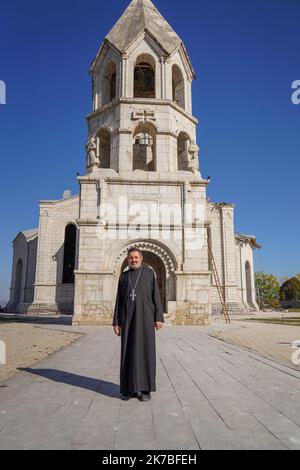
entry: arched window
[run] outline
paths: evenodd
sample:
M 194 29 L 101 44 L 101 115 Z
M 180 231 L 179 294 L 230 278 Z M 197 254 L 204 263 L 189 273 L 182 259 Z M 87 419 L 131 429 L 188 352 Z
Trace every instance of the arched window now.
M 155 62 L 153 58 L 148 54 L 144 54 L 138 57 L 134 70 L 134 98 L 156 98 L 155 87 Z
M 140 124 L 136 129 L 134 133 L 133 146 L 133 171 L 137 170 L 150 171 L 156 171 L 156 131 L 152 125 L 147 123 L 145 124 Z
M 180 69 L 177 65 L 173 65 L 172 72 L 172 81 L 173 97 L 173 101 L 179 106 L 185 109 L 185 84 L 184 80 L 183 75 Z
M 14 297 L 14 301 L 18 304 L 20 303 L 21 293 L 22 278 L 23 270 L 23 263 L 22 259 L 19 259 L 16 268 L 15 288 Z
M 97 156 L 99 157 L 100 161 L 100 168 L 105 169 L 109 169 L 111 166 L 111 136 L 108 130 L 106 129 L 101 129 L 97 135 Z
M 251 273 L 251 269 L 250 264 L 247 260 L 245 267 L 246 275 L 246 285 L 247 299 L 247 303 L 250 305 L 252 305 L 252 300 L 253 302 L 252 295 L 252 288 Z
M 75 225 L 69 224 L 65 230 L 64 250 L 63 267 L 63 279 L 62 284 L 74 284 L 74 272 L 75 266 L 76 246 L 76 242 L 77 230 Z
M 211 283 L 213 283 L 213 265 L 212 258 L 213 254 L 212 241 L 212 234 L 211 227 L 208 227 L 207 230 L 207 234 L 208 252 L 208 269 L 211 273 Z
M 104 106 L 110 103 L 116 96 L 116 65 L 112 62 L 110 62 L 105 68 L 102 77 L 102 106 Z
M 178 137 L 177 142 L 178 167 L 178 171 L 188 171 L 189 169 L 189 153 L 188 153 L 190 145 L 190 140 L 188 136 L 183 132 L 181 132 Z

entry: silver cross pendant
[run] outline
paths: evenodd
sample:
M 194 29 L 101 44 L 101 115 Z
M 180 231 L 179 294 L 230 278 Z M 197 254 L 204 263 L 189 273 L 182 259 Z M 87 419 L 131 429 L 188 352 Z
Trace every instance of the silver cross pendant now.
M 136 297 L 135 291 L 136 290 L 132 289 L 132 293 L 130 295 L 131 299 L 132 297 L 132 302 L 134 302 Z

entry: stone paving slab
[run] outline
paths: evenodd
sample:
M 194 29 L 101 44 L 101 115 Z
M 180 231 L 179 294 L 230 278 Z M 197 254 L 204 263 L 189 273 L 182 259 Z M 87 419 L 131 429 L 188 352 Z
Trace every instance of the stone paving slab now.
M 81 327 L 44 325 L 48 328 L 84 333 L 79 340 L 22 371 L 16 376 L 1 383 L 0 394 L 0 449 L 141 449 L 174 450 L 223 449 L 300 449 L 300 405 L 299 396 L 300 372 L 241 347 L 230 344 L 212 336 L 214 327 L 168 327 L 157 333 L 157 390 L 150 403 L 141 403 L 135 399 L 128 402 L 122 402 L 119 398 L 119 364 L 120 342 L 109 327 Z

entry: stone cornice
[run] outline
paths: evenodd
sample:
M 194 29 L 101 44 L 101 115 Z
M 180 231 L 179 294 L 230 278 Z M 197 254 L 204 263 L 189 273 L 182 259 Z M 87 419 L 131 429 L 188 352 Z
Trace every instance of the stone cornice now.
M 132 98 L 117 98 L 119 99 L 114 99 L 111 103 L 94 111 L 87 116 L 87 120 L 89 121 L 100 115 L 121 104 L 132 104 L 148 106 L 170 106 L 175 110 L 180 113 L 188 119 L 194 124 L 197 125 L 199 121 L 185 110 L 179 106 L 174 102 L 170 100 L 154 99 Z
M 100 219 L 78 219 L 77 218 L 76 223 L 79 227 L 82 226 L 98 226 L 100 223 Z
M 56 200 L 42 200 L 38 203 L 40 207 L 45 208 L 47 207 L 50 208 L 54 206 L 61 205 L 69 205 L 66 203 L 74 203 L 76 200 L 77 198 L 79 201 L 79 195 L 77 195 L 66 199 Z
M 211 271 L 177 271 L 176 270 L 175 275 L 180 276 L 192 275 L 195 276 L 209 276 L 211 275 Z
M 75 270 L 74 273 L 76 275 L 103 275 L 112 276 L 115 274 L 111 271 L 89 271 L 79 270 Z

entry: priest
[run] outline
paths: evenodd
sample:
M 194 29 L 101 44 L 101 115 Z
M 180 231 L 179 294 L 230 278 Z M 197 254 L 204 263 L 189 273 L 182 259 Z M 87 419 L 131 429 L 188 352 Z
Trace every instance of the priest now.
M 156 392 L 156 345 L 155 330 L 159 330 L 163 327 L 164 319 L 161 298 L 155 274 L 151 268 L 143 264 L 143 254 L 137 247 L 129 250 L 127 258 L 129 270 L 122 273 L 119 282 L 113 324 L 115 334 L 121 337 L 120 392 L 124 401 L 136 396 L 141 401 L 150 401 L 152 392 Z

